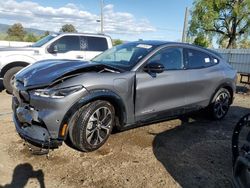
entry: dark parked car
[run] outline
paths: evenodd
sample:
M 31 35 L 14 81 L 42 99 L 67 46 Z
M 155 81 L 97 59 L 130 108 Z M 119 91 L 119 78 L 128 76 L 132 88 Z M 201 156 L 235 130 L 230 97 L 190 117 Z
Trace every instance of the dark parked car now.
M 38 62 L 20 71 L 13 80 L 13 102 L 14 120 L 17 131 L 22 138 L 35 145 L 43 147 L 56 148 L 68 137 L 76 148 L 83 151 L 89 151 L 97 149 L 105 143 L 114 127 L 121 129 L 148 123 L 176 117 L 182 114 L 206 108 L 213 119 L 222 119 L 226 114 L 232 101 L 235 89 L 236 71 L 232 69 L 222 57 L 216 53 L 202 48 L 187 44 L 158 41 L 140 41 L 120 45 L 106 51 L 89 62 L 73 60 L 50 60 Z

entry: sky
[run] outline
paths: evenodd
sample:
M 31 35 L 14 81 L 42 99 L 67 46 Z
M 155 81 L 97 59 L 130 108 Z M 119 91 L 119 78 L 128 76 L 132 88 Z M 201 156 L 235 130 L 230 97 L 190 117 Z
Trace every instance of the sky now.
M 177 41 L 181 41 L 184 20 L 185 8 L 187 7 L 191 9 L 193 0 L 109 0 L 104 0 L 104 32 L 114 38 L 128 41 L 132 41 L 140 39 L 147 40 L 156 40 Z M 100 32 L 100 23 L 96 21 L 100 19 L 100 0 L 53 0 L 49 1 L 39 0 L 0 0 L 0 23 L 9 24 L 11 25 L 18 22 L 27 27 L 56 32 L 60 30 L 61 26 L 65 24 L 73 24 L 76 28 L 78 32 L 86 32 L 95 33 Z

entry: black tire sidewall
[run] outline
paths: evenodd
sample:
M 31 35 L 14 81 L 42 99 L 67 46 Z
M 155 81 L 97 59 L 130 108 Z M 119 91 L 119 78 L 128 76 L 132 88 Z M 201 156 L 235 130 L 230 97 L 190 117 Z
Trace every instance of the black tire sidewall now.
M 70 135 L 73 144 L 74 144 L 75 147 L 82 151 L 91 151 L 95 150 L 99 148 L 106 142 L 110 135 L 115 122 L 115 111 L 113 106 L 107 101 L 102 100 L 99 100 L 92 102 L 83 110 L 73 126 L 71 136 Z M 112 117 L 112 122 L 109 134 L 100 144 L 96 145 L 91 145 L 87 142 L 86 135 L 87 124 L 91 115 L 100 107 L 107 107 L 111 111 Z
M 3 84 L 7 92 L 7 93 L 12 94 L 13 90 L 13 89 L 10 83 L 11 80 L 14 75 L 23 68 L 25 67 L 17 66 L 19 67 L 14 67 L 8 70 L 4 75 L 3 80 Z
M 229 101 L 230 101 L 232 97 L 230 93 L 227 89 L 223 88 L 220 88 L 216 93 L 213 99 L 213 101 L 210 108 L 211 114 L 213 119 L 218 120 L 220 120 L 224 118 L 228 111 L 230 107 L 230 103 L 229 102 L 227 110 L 226 113 L 221 117 L 219 119 L 215 113 L 214 109 L 215 103 L 216 98 L 222 93 L 227 93 L 227 94 L 229 97 Z

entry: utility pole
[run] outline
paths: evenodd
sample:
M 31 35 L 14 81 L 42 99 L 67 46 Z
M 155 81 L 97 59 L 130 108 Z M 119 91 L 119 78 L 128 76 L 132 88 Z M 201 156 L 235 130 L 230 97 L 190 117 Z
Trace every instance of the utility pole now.
M 182 38 L 182 42 L 186 42 L 187 34 L 188 19 L 188 7 L 186 7 L 185 11 L 185 15 L 183 29 Z
M 103 15 L 103 3 L 104 5 L 103 0 L 100 0 L 101 16 L 100 14 L 101 17 L 101 21 L 100 19 L 101 25 L 101 31 L 102 35 L 104 32 L 104 28 L 102 27 L 104 27 L 104 23 L 102 22 L 104 22 Z

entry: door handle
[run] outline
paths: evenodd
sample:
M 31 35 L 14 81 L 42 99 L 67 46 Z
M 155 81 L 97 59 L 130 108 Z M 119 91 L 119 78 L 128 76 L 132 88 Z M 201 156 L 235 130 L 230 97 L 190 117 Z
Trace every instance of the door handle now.
M 79 59 L 83 59 L 83 56 L 79 55 L 77 55 L 76 58 Z

